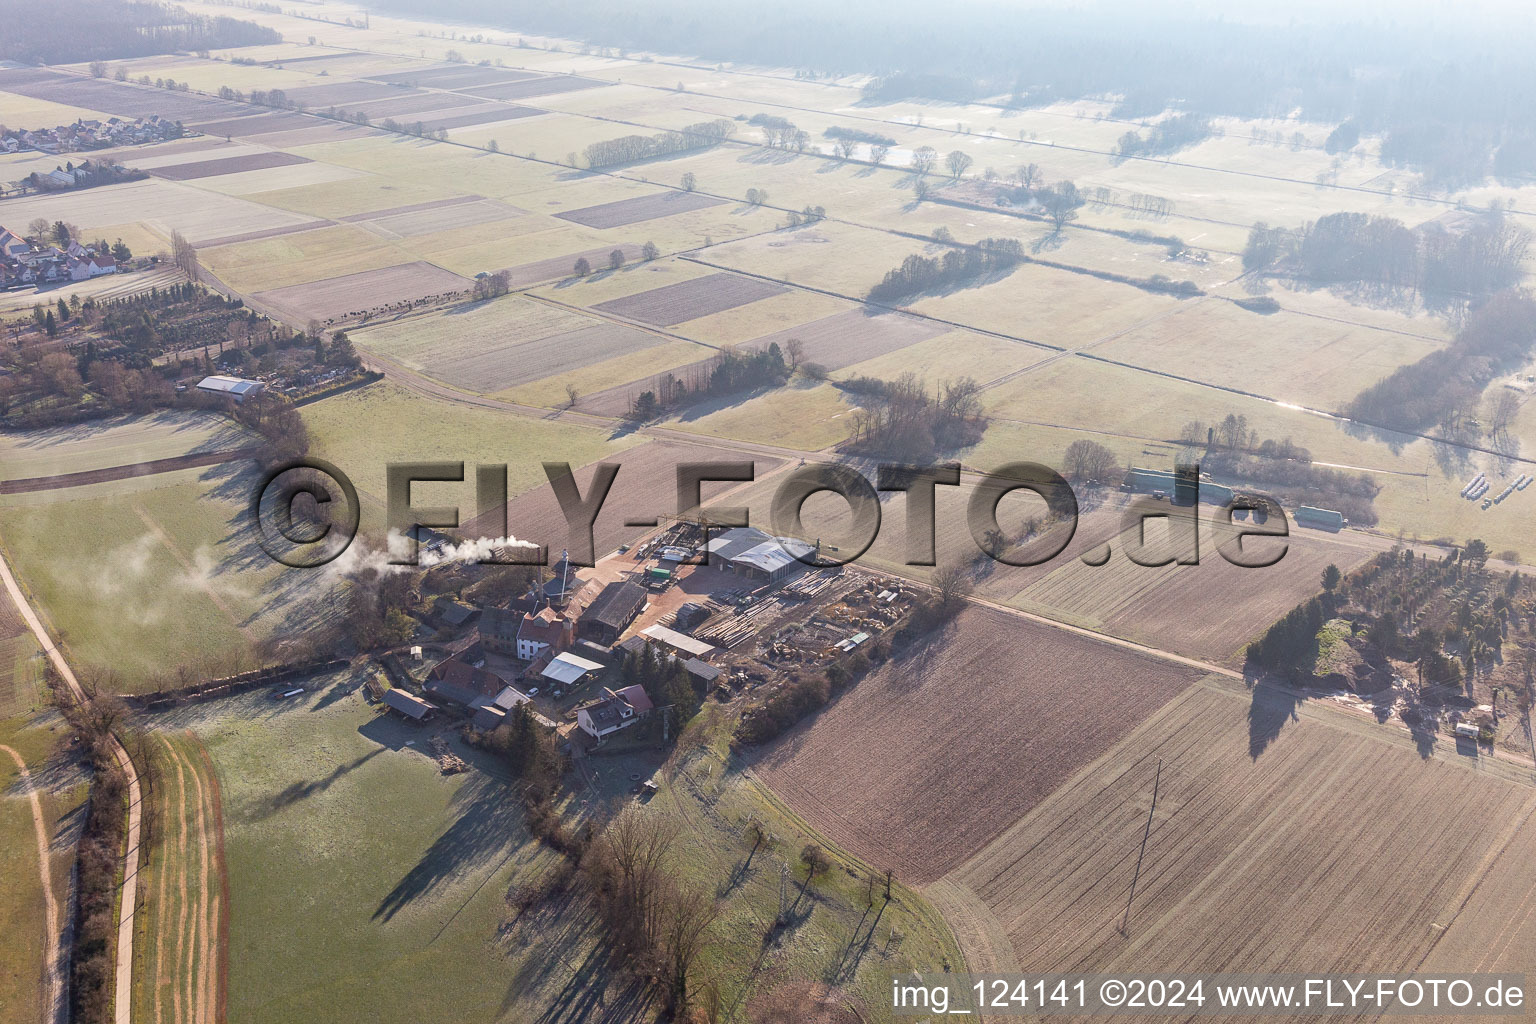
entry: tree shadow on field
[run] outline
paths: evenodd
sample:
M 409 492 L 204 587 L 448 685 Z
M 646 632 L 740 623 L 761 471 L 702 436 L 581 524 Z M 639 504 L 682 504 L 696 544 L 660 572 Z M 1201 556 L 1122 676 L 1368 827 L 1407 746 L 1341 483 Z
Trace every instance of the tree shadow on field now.
M 378 747 L 346 764 L 337 766 L 325 777 L 304 782 L 295 782 L 267 798 L 251 814 L 252 820 L 265 820 L 311 797 L 328 789 L 341 779 L 384 751 L 385 747 Z
M 616 977 L 622 987 L 610 992 L 609 981 L 615 976 L 606 963 L 614 955 L 609 945 L 604 941 L 593 947 L 546 1009 L 535 1020 L 536 1024 L 573 1024 L 590 1021 L 617 1024 L 645 1019 L 653 1007 L 655 993 L 637 975 L 627 973 Z
M 1255 682 L 1252 687 L 1252 698 L 1248 715 L 1250 736 L 1249 743 L 1250 758 L 1256 760 L 1278 736 L 1287 723 L 1300 720 L 1295 710 L 1302 702 L 1303 698 L 1292 692 L 1262 679 Z
M 430 896 L 507 853 L 523 838 L 521 806 L 504 784 L 478 776 L 463 785 L 454 797 L 455 820 L 431 845 L 420 859 L 381 901 L 373 914 L 374 921 L 386 921 L 418 899 Z

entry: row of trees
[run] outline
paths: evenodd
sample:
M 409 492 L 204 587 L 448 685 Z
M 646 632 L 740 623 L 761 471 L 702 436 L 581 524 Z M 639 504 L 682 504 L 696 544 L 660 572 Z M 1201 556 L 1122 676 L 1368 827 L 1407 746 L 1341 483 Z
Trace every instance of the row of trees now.
M 1027 259 L 1022 243 L 1012 238 L 986 238 L 969 247 L 948 249 L 942 256 L 934 257 L 912 254 L 906 257 L 901 266 L 887 273 L 880 283 L 871 288 L 867 298 L 876 302 L 892 302 L 927 291 L 957 286 L 982 276 L 1012 269 Z
M 951 451 L 978 443 L 987 426 L 977 382 L 970 376 L 940 383 L 932 393 L 918 376 L 908 372 L 888 382 L 866 377 L 849 384 L 858 389 L 861 405 L 853 414 L 848 448 L 855 451 L 917 461 L 943 451 Z
M 779 116 L 759 113 L 749 118 L 748 123 L 761 128 L 765 144 L 770 148 L 804 153 L 809 146 L 811 137 L 808 132 L 799 128 L 787 119 Z
M 1454 436 L 1472 427 L 1485 389 L 1500 373 L 1524 363 L 1536 347 L 1536 299 L 1518 290 L 1498 293 L 1472 313 L 1451 344 L 1397 370 L 1358 394 L 1345 409 L 1350 417 L 1396 430 L 1420 432 L 1436 425 Z M 1505 429 L 1514 415 L 1507 402 L 1498 426 Z
M 679 131 L 673 131 L 651 136 L 631 135 L 590 144 L 584 151 L 587 168 L 601 168 L 710 148 L 732 137 L 736 126 L 728 119 L 722 118 L 690 125 Z
M 148 0 L 68 0 L 38 8 L 21 0 L 0 0 L 0 58 L 40 64 L 62 64 L 222 48 L 276 44 L 282 42 L 282 34 L 251 22 L 228 17 L 194 15 L 180 6 Z
M 689 369 L 687 381 L 670 372 L 658 377 L 652 385 L 633 396 L 628 414 L 632 419 L 649 420 L 663 412 L 706 397 L 718 397 L 782 385 L 797 369 L 802 348 L 798 342 L 792 340 L 782 347 L 776 342 L 759 350 L 724 349 L 709 361 Z
M 1229 413 L 1223 420 L 1208 424 L 1197 419 L 1186 422 L 1178 437 L 1186 449 L 1185 459 L 1199 463 L 1204 470 L 1263 489 L 1271 497 L 1286 505 L 1317 505 L 1338 510 L 1352 522 L 1369 527 L 1378 521 L 1373 502 L 1381 488 L 1371 475 L 1315 465 L 1310 451 L 1289 439 L 1261 438 L 1257 430 L 1250 428 L 1245 415 Z
M 1134 131 L 1128 131 L 1121 136 L 1114 149 L 1114 155 L 1121 159 L 1167 155 L 1200 143 L 1213 134 L 1209 118 L 1193 113 L 1184 113 L 1169 118 L 1152 126 L 1145 137 Z
M 1531 232 L 1496 210 L 1480 216 L 1463 230 L 1449 230 L 1438 223 L 1412 230 L 1395 218 L 1361 213 L 1334 213 L 1295 229 L 1271 227 L 1261 221 L 1252 228 L 1242 258 L 1246 270 L 1282 274 L 1319 285 L 1368 284 L 1438 295 L 1474 297 L 1516 285 L 1520 280 L 1531 243 Z

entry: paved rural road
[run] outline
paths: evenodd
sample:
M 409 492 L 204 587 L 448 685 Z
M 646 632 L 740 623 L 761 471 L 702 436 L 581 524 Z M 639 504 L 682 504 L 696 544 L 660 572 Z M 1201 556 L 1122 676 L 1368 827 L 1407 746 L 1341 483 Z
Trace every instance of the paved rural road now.
M 139 849 L 141 830 L 141 793 L 140 782 L 130 757 L 114 736 L 112 742 L 114 755 L 129 784 L 129 817 L 118 932 L 115 995 L 115 1024 L 130 1024 L 133 948 L 136 920 Z M 88 703 L 88 699 L 71 669 L 48 635 L 41 622 L 27 601 L 6 561 L 0 556 L 0 574 L 10 598 L 48 656 L 58 674 L 81 704 Z
M 0 744 L 0 749 L 13 759 L 18 769 L 20 781 L 29 798 L 38 848 L 40 878 L 45 905 L 44 960 L 48 976 L 48 989 L 45 1006 L 50 1007 L 45 1017 L 46 1021 L 62 1022 L 67 1020 L 64 1004 L 64 967 L 59 954 L 59 939 L 61 924 L 57 900 L 53 888 L 49 859 L 49 840 L 40 799 L 25 761 L 19 753 L 11 747 Z

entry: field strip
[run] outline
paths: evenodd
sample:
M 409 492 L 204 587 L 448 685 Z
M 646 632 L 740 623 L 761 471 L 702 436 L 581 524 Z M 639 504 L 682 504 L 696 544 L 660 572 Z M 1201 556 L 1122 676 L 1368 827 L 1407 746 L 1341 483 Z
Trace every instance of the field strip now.
M 128 783 L 128 815 L 126 845 L 118 920 L 117 955 L 115 966 L 114 1024 L 131 1024 L 133 950 L 136 922 L 142 816 L 142 795 L 139 777 L 127 752 L 114 736 L 111 741 L 114 756 Z M 81 705 L 88 704 L 83 688 L 28 602 L 6 560 L 0 556 L 0 577 L 17 610 L 25 620 L 61 678 Z
M 208 970 L 210 983 L 213 987 L 212 1020 L 218 1024 L 223 1024 L 227 1019 L 228 930 L 230 898 L 227 865 L 225 857 L 222 794 L 216 770 L 206 748 L 198 742 L 197 749 L 209 787 L 209 812 L 212 822 L 213 844 L 212 864 L 220 885 L 216 895 L 209 889 L 209 898 L 213 907 L 211 928 L 213 964 Z
M 162 737 L 167 752 L 177 771 L 178 795 L 177 849 L 175 860 L 177 871 L 176 889 L 178 893 L 179 917 L 174 933 L 174 952 L 172 960 L 172 974 L 169 980 L 172 987 L 173 1024 L 182 1024 L 186 1019 L 183 1004 L 183 961 L 187 944 L 186 936 L 190 894 L 186 853 L 188 826 L 186 779 L 182 762 L 169 742 Z
M 198 582 L 198 587 L 230 621 L 233 626 L 244 634 L 246 630 L 234 613 L 191 562 L 182 553 L 175 545 L 174 541 L 140 503 L 134 501 L 133 508 L 136 514 L 189 576 Z
M 209 856 L 206 819 L 206 796 L 200 773 L 197 768 L 189 764 L 188 768 L 192 777 L 196 793 L 196 839 L 198 851 L 198 870 L 196 929 L 195 959 L 189 961 L 189 979 L 195 986 L 196 999 L 191 1003 L 196 1009 L 193 1019 L 198 1024 L 208 1024 L 210 1017 L 210 925 Z
M 954 932 L 966 961 L 967 973 L 1013 973 L 1020 969 L 1017 955 L 1001 923 L 989 907 L 966 885 L 953 877 L 952 872 L 921 889 Z
M 0 494 L 21 493 L 64 488 L 134 478 L 185 469 L 213 465 L 255 457 L 263 450 L 259 445 L 239 449 L 183 455 L 120 466 L 44 477 L 34 477 L 0 481 Z
M 20 782 L 27 792 L 35 829 L 39 860 L 39 872 L 45 907 L 44 960 L 48 981 L 48 989 L 44 1005 L 50 1008 L 46 1020 L 63 1020 L 65 981 L 58 943 L 61 928 L 59 910 L 51 879 L 49 845 L 45 819 L 39 796 L 25 761 L 17 751 L 6 745 L 0 744 L 0 748 L 13 759 L 18 769 Z
M 1069 351 L 1061 346 L 1016 336 L 925 314 L 901 307 L 874 302 L 842 293 L 801 284 L 788 280 L 742 270 L 713 262 L 683 252 L 678 255 L 679 259 L 717 270 L 779 284 L 794 289 L 823 295 L 855 303 L 862 306 L 902 314 L 952 328 L 967 330 L 977 334 L 1015 343 L 1048 350 L 1060 354 L 1065 354 Z
M 159 842 L 159 860 L 156 866 L 156 891 L 152 921 L 156 931 L 156 949 L 153 973 L 151 979 L 155 1024 L 165 1024 L 165 1012 L 162 988 L 173 982 L 165 973 L 165 948 L 167 943 L 165 913 L 171 865 L 168 837 L 162 836 Z M 161 742 L 166 748 L 167 755 L 175 765 L 177 772 L 177 792 L 176 799 L 178 832 L 184 829 L 185 782 L 180 763 L 175 763 L 174 754 L 165 738 L 161 737 Z M 184 890 L 184 884 L 178 884 L 178 889 Z

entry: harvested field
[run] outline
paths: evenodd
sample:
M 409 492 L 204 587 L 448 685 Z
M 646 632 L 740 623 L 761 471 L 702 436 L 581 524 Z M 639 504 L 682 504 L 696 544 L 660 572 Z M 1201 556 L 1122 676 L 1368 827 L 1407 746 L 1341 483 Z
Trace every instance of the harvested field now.
M 275 151 L 266 151 L 261 153 L 161 166 L 150 171 L 154 176 L 177 181 L 184 181 L 234 173 L 311 163 L 307 158 L 290 153 Z
M 202 242 L 200 247 L 211 248 L 260 240 L 322 228 L 330 226 L 330 222 L 322 220 L 315 220 L 250 232 L 237 235 L 209 239 Z
M 530 117 L 545 113 L 542 109 L 527 106 L 506 104 L 500 105 L 469 108 L 459 113 L 423 119 L 423 127 L 430 131 L 445 130 L 474 126 Z
M 152 179 L 64 193 L 53 193 L 6 200 L 6 217 L 9 222 L 25 223 L 41 215 L 51 220 L 66 219 L 91 232 L 95 227 L 142 222 L 168 239 L 173 230 L 179 230 L 197 246 L 209 239 L 309 222 L 315 217 L 289 213 L 263 205 L 170 181 Z
M 1251 694 L 1225 680 L 1193 687 L 944 880 L 977 895 L 1011 942 L 1015 963 L 1035 972 L 1221 972 L 1413 973 L 1434 949 L 1447 924 L 1459 919 L 1471 889 L 1533 808 L 1532 791 L 1507 768 L 1482 763 L 1474 773 L 1457 754 L 1420 754 L 1405 732 L 1384 728 L 1368 718 L 1310 706 L 1263 687 Z M 1525 914 L 1523 903 L 1507 899 L 1477 923 L 1485 937 Z M 1138 860 L 1141 864 L 1126 935 L 1118 931 Z M 1147 832 L 1151 794 L 1160 759 L 1157 805 Z
M 506 220 L 524 215 L 525 211 L 504 203 L 490 200 L 482 200 L 477 202 L 457 203 L 440 209 L 422 210 L 369 218 L 367 222 L 370 230 L 395 238 L 408 238 L 441 231 L 455 231 L 474 226 Z
M 352 223 L 401 216 L 415 213 L 445 209 L 451 207 L 484 201 L 482 196 L 467 195 L 413 204 L 349 215 L 336 218 L 339 222 Z
M 676 466 L 692 462 L 741 462 L 747 459 L 740 451 L 678 442 L 652 441 L 601 459 L 621 467 L 593 526 L 595 552 L 599 559 L 622 543 L 632 543 L 649 529 L 624 525 L 629 520 L 644 520 L 676 511 Z M 569 543 L 566 521 L 547 482 L 543 482 L 510 500 L 507 507 L 507 529 L 511 536 L 549 546 L 552 562 Z M 466 517 L 461 534 L 467 537 L 502 536 L 500 522 Z M 741 485 L 727 483 L 704 484 L 704 505 L 738 503 L 721 497 Z M 753 457 L 756 475 L 760 478 L 783 464 L 782 460 L 764 456 Z M 595 463 L 580 468 L 574 473 L 581 493 L 585 494 L 595 472 Z
M 463 94 L 493 99 L 516 100 L 607 86 L 614 83 L 571 75 L 552 75 L 520 81 L 460 89 Z
M 759 755 L 756 771 L 800 813 L 839 843 L 910 881 L 930 882 L 965 862 L 1085 765 L 1093 761 L 1202 674 L 1196 670 L 988 608 L 972 606 L 912 656 L 882 666 L 808 722 Z
M 149 171 L 165 166 L 188 162 L 187 157 L 195 153 L 203 153 L 213 150 L 221 150 L 220 156 L 254 155 L 265 151 L 253 145 L 232 142 L 225 139 L 204 137 L 196 139 L 143 147 L 133 150 L 122 150 L 135 169 Z
M 942 382 L 964 376 L 971 377 L 984 385 L 1011 375 L 1052 355 L 1049 350 L 961 329 L 946 331 L 902 348 L 894 349 L 873 358 L 843 366 L 837 375 L 841 380 L 865 375 L 889 381 L 906 373 L 914 373 L 931 388 Z
M 415 119 L 409 115 L 419 115 L 429 112 L 440 114 L 473 106 L 479 102 L 475 99 L 436 92 L 412 93 L 402 91 L 400 95 L 358 103 L 346 103 L 342 109 L 350 113 L 363 112 L 375 120 L 394 118 L 409 121 Z
M 322 320 L 350 317 L 369 310 L 399 302 L 465 291 L 473 285 L 471 281 L 425 262 L 416 262 L 257 293 L 256 299 L 304 322 L 312 318 Z
M 1096 354 L 1117 361 L 1323 409 L 1342 408 L 1359 392 L 1404 364 L 1413 363 L 1444 346 L 1445 325 L 1401 318 L 1399 328 L 1384 328 L 1353 318 L 1347 308 L 1341 316 L 1309 316 L 1285 310 L 1262 317 L 1227 302 L 1213 299 L 1179 308 L 1170 316 L 1123 335 L 1096 349 Z M 1258 343 L 1234 344 L 1234 339 L 1251 338 Z M 1283 292 L 1279 297 L 1282 305 L 1291 298 Z
M 904 348 L 948 331 L 948 326 L 897 313 L 873 315 L 864 309 L 852 309 L 796 327 L 787 329 L 756 339 L 747 345 L 752 348 L 766 348 L 775 342 L 782 347 L 792 340 L 799 340 L 804 348 L 804 360 L 834 370 Z
M 251 112 L 237 104 L 191 94 L 142 87 L 103 79 L 87 78 L 42 68 L 0 68 L 0 90 L 127 117 L 147 117 L 155 115 L 189 124 L 220 117 L 237 117 Z
M 1054 561 L 1056 568 L 1012 597 L 1008 603 L 1192 657 L 1235 665 L 1241 662 L 1240 649 L 1290 609 L 1318 591 L 1324 566 L 1335 564 L 1345 572 L 1374 553 L 1370 548 L 1342 543 L 1330 536 L 1293 528 L 1284 556 L 1277 564 L 1266 568 L 1244 568 L 1230 564 L 1217 550 L 1238 532 L 1232 527 L 1211 522 L 1219 510 L 1201 507 L 1199 564 L 1151 567 L 1134 564 L 1125 554 L 1138 533 L 1135 525 L 1109 543 L 1114 553 L 1107 564 L 1093 568 L 1079 559 Z M 1175 554 L 1167 520 L 1151 520 L 1146 523 L 1147 550 L 1154 556 Z M 1244 546 L 1255 553 L 1273 550 L 1277 543 L 1256 537 Z M 1191 522 L 1188 509 L 1160 505 L 1158 510 L 1177 514 L 1181 530 Z
M 409 96 L 418 94 L 416 90 L 386 84 L 367 81 L 346 81 L 333 84 L 306 87 L 287 91 L 289 99 L 309 107 L 321 108 L 397 96 Z
M 648 348 L 668 340 L 656 334 L 586 316 L 529 299 L 510 297 L 457 308 L 427 319 L 413 319 L 356 332 L 353 339 L 360 345 L 458 388 L 483 393 L 498 391 Z
M 259 139 L 262 145 L 278 148 L 295 148 L 303 146 L 347 141 L 372 135 L 383 134 L 381 129 L 316 119 L 309 119 L 310 123 L 305 127 L 263 133 Z
M 691 211 L 725 204 L 725 201 L 697 193 L 675 192 L 664 192 L 653 195 L 635 197 L 558 213 L 553 216 L 589 227 L 604 229 L 620 227 Z
M 593 267 L 605 266 L 609 254 L 616 248 L 624 252 L 627 260 L 633 261 L 639 257 L 641 246 L 632 244 L 621 244 L 614 246 L 607 246 L 550 258 L 531 263 L 506 268 L 510 275 L 511 288 L 526 288 L 536 284 L 572 277 L 575 261 L 585 257 Z
M 234 137 L 250 137 L 313 127 L 322 121 L 315 117 L 293 112 L 274 112 L 270 113 L 256 113 L 248 116 L 198 123 L 192 126 L 206 135 Z
M 486 84 L 527 80 L 541 77 L 535 73 L 501 68 L 467 67 L 461 64 L 451 64 L 417 70 L 384 74 L 368 75 L 370 80 L 408 86 L 425 86 L 437 89 L 457 89 L 467 85 Z
M 592 308 L 627 318 L 662 326 L 669 326 L 737 307 L 784 292 L 786 288 L 773 283 L 727 273 L 715 273 L 679 283 L 600 303 Z

